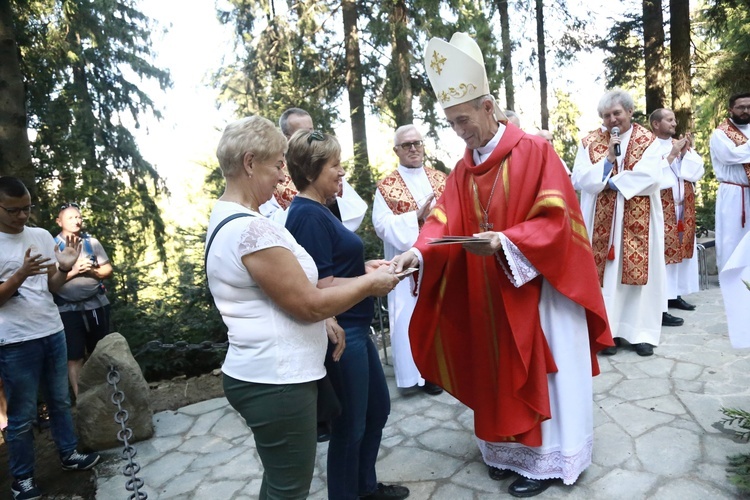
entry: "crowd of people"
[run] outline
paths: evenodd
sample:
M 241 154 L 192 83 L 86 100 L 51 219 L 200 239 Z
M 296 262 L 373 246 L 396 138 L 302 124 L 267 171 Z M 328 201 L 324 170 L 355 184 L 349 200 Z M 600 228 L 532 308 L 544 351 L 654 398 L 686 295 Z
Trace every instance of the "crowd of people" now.
M 260 499 L 303 499 L 309 494 L 318 442 L 328 441 L 327 486 L 330 500 L 407 498 L 409 489 L 377 480 L 376 461 L 390 409 L 390 397 L 378 351 L 369 334 L 376 297 L 387 297 L 396 387 L 436 396 L 446 391 L 473 410 L 477 444 L 492 480 L 512 479 L 507 491 L 518 498 L 539 495 L 556 480 L 571 485 L 592 462 L 593 444 L 593 377 L 599 373 L 597 354 L 611 355 L 630 347 L 640 356 L 653 356 L 663 327 L 680 327 L 685 321 L 668 311 L 696 309 L 682 297 L 698 291 L 695 186 L 705 172 L 690 132 L 675 138 L 677 122 L 672 109 L 654 110 L 646 127 L 635 122 L 633 97 L 621 89 L 611 89 L 598 102 L 602 125 L 582 138 L 572 170 L 556 155 L 550 132 L 524 133 L 515 113 L 500 108 L 491 94 L 481 49 L 469 35 L 458 32 L 448 41 L 433 37 L 424 50 L 427 76 L 448 124 L 466 147 L 450 176 L 424 165 L 424 138 L 416 125 L 406 124 L 395 129 L 392 149 L 399 165 L 376 184 L 371 222 L 383 243 L 384 259 L 365 261 L 363 242 L 356 233 L 369 207 L 345 178 L 338 139 L 316 129 L 309 112 L 292 107 L 281 115 L 278 128 L 266 118 L 252 115 L 227 125 L 216 152 L 226 185 L 209 218 L 205 252 L 209 288 L 228 330 L 229 348 L 222 368 L 225 397 L 251 428 L 264 471 Z M 32 207 L 28 190 L 15 178 L 0 179 L 0 375 L 8 401 L 7 435 L 15 499 L 37 498 L 31 439 L 38 386 L 44 388 L 55 440 L 65 469 L 88 469 L 98 463 L 99 455 L 78 453 L 72 427 L 68 382 L 77 396 L 77 379 L 84 357 L 109 330 L 109 306 L 102 282 L 113 270 L 99 241 L 82 233 L 81 209 L 73 202 L 60 206 L 58 236 L 25 225 Z M 710 150 L 719 186 L 716 208 L 716 245 L 719 270 L 748 244 L 750 197 L 750 92 L 730 97 L 727 118 L 711 136 Z

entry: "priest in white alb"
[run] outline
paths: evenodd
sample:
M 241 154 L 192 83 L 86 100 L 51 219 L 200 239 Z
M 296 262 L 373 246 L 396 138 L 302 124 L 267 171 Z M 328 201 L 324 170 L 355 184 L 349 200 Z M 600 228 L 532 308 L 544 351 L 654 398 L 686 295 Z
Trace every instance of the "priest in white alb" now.
M 750 233 L 750 140 L 750 91 L 730 96 L 729 102 L 729 116 L 714 131 L 710 140 L 710 150 L 713 168 L 719 184 L 716 200 L 715 213 L 715 225 L 717 265 L 720 272 L 744 236 Z
M 666 276 L 666 294 L 667 302 L 663 305 L 662 326 L 678 326 L 684 323 L 683 318 L 676 317 L 667 312 L 667 307 L 690 311 L 695 309 L 695 305 L 689 303 L 681 297 L 699 291 L 699 270 L 695 238 L 696 232 L 695 183 L 701 179 L 704 173 L 704 161 L 693 148 L 693 136 L 689 133 L 675 139 L 677 123 L 674 111 L 664 108 L 659 108 L 650 115 L 649 121 L 662 157 L 662 178 L 660 187 L 664 221 Z
M 578 150 L 571 179 L 575 188 L 581 191 L 581 208 L 591 241 L 603 296 L 613 337 L 618 345 L 624 340 L 641 356 L 653 356 L 653 348 L 659 344 L 662 321 L 662 304 L 666 303 L 666 275 L 664 253 L 664 221 L 659 189 L 662 171 L 662 160 L 653 133 L 632 121 L 634 104 L 631 96 L 621 89 L 615 89 L 606 93 L 599 102 L 598 111 L 604 125 L 584 137 Z M 616 354 L 618 346 L 604 350 L 603 354 Z
M 413 246 L 417 239 L 421 228 L 435 202 L 443 193 L 446 175 L 440 171 L 424 166 L 424 145 L 422 135 L 413 124 L 400 126 L 395 132 L 393 150 L 399 159 L 399 166 L 378 183 L 373 206 L 373 224 L 377 235 L 383 241 L 385 259 L 390 260 Z M 392 352 L 396 384 L 398 388 L 420 387 L 426 394 L 435 395 L 444 392 L 438 385 L 424 380 L 414 362 L 408 332 L 410 320 L 417 300 L 412 292 L 413 280 L 405 279 L 388 295 L 388 309 Z

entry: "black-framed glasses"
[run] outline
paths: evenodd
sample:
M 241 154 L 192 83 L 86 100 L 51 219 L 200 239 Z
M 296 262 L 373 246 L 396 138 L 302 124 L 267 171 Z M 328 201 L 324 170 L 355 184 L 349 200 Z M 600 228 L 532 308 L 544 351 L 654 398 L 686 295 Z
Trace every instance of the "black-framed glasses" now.
M 68 202 L 60 205 L 59 210 L 60 211 L 62 211 L 68 208 L 75 208 L 80 210 L 80 206 L 77 203 L 73 202 Z
M 405 151 L 409 151 L 413 147 L 416 149 L 420 149 L 423 145 L 423 141 L 419 140 L 418 141 L 406 142 L 399 144 L 398 147 Z
M 3 208 L 8 214 L 14 216 L 18 216 L 22 211 L 26 214 L 30 214 L 31 210 L 36 206 L 32 204 L 24 207 L 12 208 L 7 208 L 3 206 L 0 205 L 0 208 Z
M 307 140 L 308 144 L 312 144 L 313 141 L 324 141 L 325 139 L 325 135 L 321 132 L 317 130 L 313 130 L 307 138 Z

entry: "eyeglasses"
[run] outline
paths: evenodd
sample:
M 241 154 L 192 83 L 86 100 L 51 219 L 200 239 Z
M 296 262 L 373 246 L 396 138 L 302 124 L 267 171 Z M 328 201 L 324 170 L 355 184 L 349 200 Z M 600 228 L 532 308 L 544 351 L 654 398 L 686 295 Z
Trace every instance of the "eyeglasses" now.
M 745 112 L 750 111 L 750 105 L 738 105 L 731 108 L 742 112 Z
M 73 208 L 80 209 L 79 205 L 76 203 L 72 202 L 68 202 L 60 205 L 59 210 L 60 211 L 64 210 L 68 208 Z
M 14 208 L 7 208 L 3 206 L 0 206 L 0 208 L 3 208 L 8 214 L 14 216 L 18 216 L 22 211 L 26 214 L 30 214 L 31 210 L 36 206 L 32 204 L 24 207 Z
M 405 142 L 398 145 L 401 149 L 405 151 L 409 151 L 413 147 L 416 149 L 421 149 L 423 145 L 423 141 L 419 140 L 420 141 Z
M 316 130 L 311 132 L 307 139 L 308 144 L 312 144 L 313 140 L 320 141 L 324 141 L 325 139 L 325 135 L 321 132 Z

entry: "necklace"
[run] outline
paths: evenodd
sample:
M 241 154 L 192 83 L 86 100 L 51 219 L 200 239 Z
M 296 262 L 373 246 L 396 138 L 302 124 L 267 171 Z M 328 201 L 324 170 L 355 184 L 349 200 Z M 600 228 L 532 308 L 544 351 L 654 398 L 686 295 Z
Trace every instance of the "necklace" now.
M 478 225 L 482 231 L 487 231 L 493 229 L 494 224 L 488 222 L 488 213 L 497 183 L 505 163 L 505 160 L 503 160 L 498 168 L 498 170 L 492 186 L 491 192 L 488 199 L 486 208 L 482 205 L 479 199 L 479 193 L 478 186 L 476 186 L 477 201 L 483 213 L 483 222 Z

